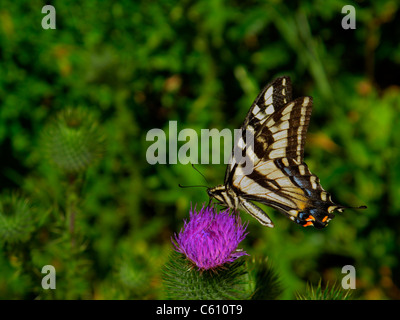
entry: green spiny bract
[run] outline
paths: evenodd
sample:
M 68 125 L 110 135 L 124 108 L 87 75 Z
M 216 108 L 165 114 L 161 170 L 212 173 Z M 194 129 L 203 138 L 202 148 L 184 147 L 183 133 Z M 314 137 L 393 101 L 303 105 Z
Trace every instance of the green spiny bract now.
M 35 218 L 30 204 L 28 200 L 17 196 L 16 194 L 4 194 L 0 196 L 0 240 L 9 243 L 14 243 L 27 241 L 29 239 L 30 235 L 35 228 Z
M 283 289 L 278 275 L 272 267 L 267 258 L 263 259 L 259 258 L 252 258 L 247 264 L 250 278 L 254 284 L 253 291 L 251 298 L 253 300 L 274 300 L 279 298 L 283 291 Z
M 45 154 L 50 161 L 66 173 L 76 173 L 84 171 L 97 159 L 101 157 L 104 152 L 104 139 L 97 122 L 91 113 L 82 108 L 68 108 L 59 113 L 47 126 L 42 134 L 42 141 Z
M 350 300 L 352 295 L 351 289 L 345 290 L 341 286 L 334 284 L 332 285 L 326 284 L 325 288 L 322 288 L 321 279 L 316 287 L 315 287 L 310 284 L 307 284 L 306 291 L 304 294 L 296 294 L 297 300 Z
M 251 296 L 251 290 L 248 284 L 245 263 L 242 258 L 217 269 L 198 270 L 182 253 L 172 252 L 169 260 L 162 270 L 162 274 L 163 282 L 167 297 L 170 299 L 183 300 L 220 300 L 224 299 L 228 300 L 247 299 Z
M 165 291 L 168 299 L 187 300 L 234 300 L 239 299 L 246 300 L 251 299 L 262 300 L 277 299 L 281 293 L 282 289 L 276 274 L 265 260 L 255 259 L 247 259 L 243 257 L 231 263 L 227 264 L 215 269 L 203 270 L 198 270 L 195 265 L 182 254 L 177 252 L 172 252 L 168 261 L 164 266 L 162 270 L 162 278 Z

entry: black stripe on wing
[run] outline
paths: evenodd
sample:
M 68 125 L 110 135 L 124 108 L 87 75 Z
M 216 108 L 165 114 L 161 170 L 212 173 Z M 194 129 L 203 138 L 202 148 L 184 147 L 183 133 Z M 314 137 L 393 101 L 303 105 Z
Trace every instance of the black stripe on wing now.
M 236 178 L 232 187 L 238 195 L 247 200 L 256 201 L 275 208 L 283 213 L 295 222 L 304 226 L 313 225 L 318 228 L 324 227 L 334 216 L 333 211 L 337 210 L 340 211 L 344 206 L 338 205 L 333 202 L 329 193 L 324 190 L 321 185 L 317 176 L 312 174 L 305 163 L 298 164 L 295 159 L 281 158 L 258 165 L 250 175 Z
M 234 145 L 229 164 L 227 167 L 225 175 L 225 184 L 229 183 L 231 179 L 231 174 L 237 169 L 238 163 L 243 163 L 246 156 L 249 162 L 250 160 L 255 165 L 259 159 L 256 159 L 254 151 L 258 146 L 254 145 L 250 148 L 247 139 L 247 135 L 251 136 L 253 141 L 256 142 L 254 137 L 261 130 L 267 119 L 271 118 L 285 106 L 292 98 L 292 87 L 290 77 L 279 77 L 271 83 L 264 87 L 255 100 L 252 105 L 241 128 L 240 134 L 235 138 Z M 241 153 L 241 159 L 235 159 L 235 153 L 237 157 Z
M 257 131 L 259 128 L 270 115 L 276 112 L 292 100 L 292 88 L 291 81 L 289 77 L 279 77 L 271 83 L 264 87 L 257 97 L 254 101 L 250 109 L 242 126 L 242 130 L 247 129 Z
M 285 157 L 295 159 L 300 163 L 303 159 L 306 136 L 307 131 L 310 120 L 312 109 L 312 97 L 302 97 L 294 100 L 286 105 L 268 119 L 265 122 L 259 131 L 255 133 L 254 151 L 258 159 L 265 161 L 271 159 L 281 158 Z

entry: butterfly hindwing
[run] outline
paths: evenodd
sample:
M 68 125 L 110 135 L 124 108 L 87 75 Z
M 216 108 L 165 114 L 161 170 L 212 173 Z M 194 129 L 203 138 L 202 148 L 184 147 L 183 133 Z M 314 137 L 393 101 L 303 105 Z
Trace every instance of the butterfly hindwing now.
M 237 176 L 233 181 L 232 187 L 240 197 L 246 200 L 259 202 L 272 207 L 285 214 L 287 217 L 301 225 L 308 225 L 312 222 L 315 227 L 322 227 L 333 218 L 332 211 L 341 207 L 334 204 L 331 200 L 330 194 L 325 191 L 322 187 L 317 176 L 313 175 L 304 162 L 299 164 L 295 159 L 284 158 L 280 158 L 259 163 L 250 175 Z

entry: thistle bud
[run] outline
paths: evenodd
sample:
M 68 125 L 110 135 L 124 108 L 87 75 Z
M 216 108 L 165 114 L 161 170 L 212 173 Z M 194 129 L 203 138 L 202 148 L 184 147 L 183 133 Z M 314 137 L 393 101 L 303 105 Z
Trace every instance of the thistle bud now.
M 43 133 L 42 138 L 45 153 L 51 162 L 65 172 L 70 173 L 77 173 L 85 170 L 104 154 L 104 138 L 100 131 L 98 124 L 91 113 L 84 109 L 80 108 L 70 108 L 61 111 L 45 129 Z
M 26 199 L 21 198 L 14 194 L 10 195 L 4 194 L 0 196 L 0 240 L 5 242 L 12 243 L 23 242 L 29 239 L 30 234 L 34 229 L 35 221 L 29 201 Z

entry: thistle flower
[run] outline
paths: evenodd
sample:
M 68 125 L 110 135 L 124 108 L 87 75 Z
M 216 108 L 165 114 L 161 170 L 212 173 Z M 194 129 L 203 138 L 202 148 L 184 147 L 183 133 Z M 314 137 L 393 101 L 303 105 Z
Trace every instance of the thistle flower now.
M 175 249 L 162 269 L 162 278 L 167 298 L 177 300 L 201 300 L 262 299 L 276 299 L 282 291 L 278 277 L 266 259 L 237 259 L 248 254 L 237 247 L 245 237 L 247 225 L 242 223 L 240 218 L 227 210 L 217 213 L 214 208 L 204 206 L 198 213 L 195 208 L 191 210 L 189 221 L 184 221 L 184 225 L 180 232 L 171 239 Z
M 200 269 L 204 270 L 213 269 L 234 261 L 240 257 L 248 254 L 241 249 L 238 249 L 238 244 L 244 239 L 247 234 L 245 231 L 248 224 L 242 224 L 240 217 L 229 213 L 229 209 L 222 212 L 218 213 L 212 207 L 204 207 L 197 213 L 195 208 L 191 210 L 189 221 L 185 221 L 182 229 L 172 240 L 174 246 L 176 251 L 182 253 L 193 263 Z

